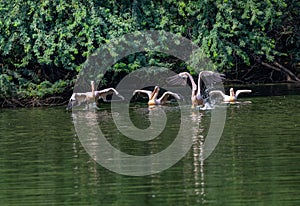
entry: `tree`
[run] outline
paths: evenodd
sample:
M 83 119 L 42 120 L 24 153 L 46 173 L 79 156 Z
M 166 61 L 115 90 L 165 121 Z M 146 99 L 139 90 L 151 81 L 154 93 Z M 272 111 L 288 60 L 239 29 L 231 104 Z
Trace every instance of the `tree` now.
M 299 81 L 297 76 L 300 68 L 299 30 L 300 26 L 299 15 L 300 5 L 299 1 L 285 0 L 270 0 L 266 1 L 252 0 L 197 0 L 193 1 L 181 0 L 150 1 L 142 0 L 101 1 L 95 0 L 85 1 L 45 0 L 41 1 L 25 0 L 13 0 L 9 1 L 0 1 L 0 94 L 0 99 L 4 100 L 15 99 L 44 99 L 48 97 L 65 95 L 71 88 L 77 75 L 86 59 L 98 48 L 115 38 L 128 33 L 140 30 L 162 30 L 186 37 L 200 46 L 219 71 L 227 74 L 228 79 L 256 82 L 267 81 Z M 107 75 L 105 84 L 115 84 L 123 75 L 143 66 L 153 65 L 170 67 L 177 71 L 183 67 L 191 71 L 195 70 L 176 58 L 164 54 L 150 51 L 130 55 L 116 63 Z

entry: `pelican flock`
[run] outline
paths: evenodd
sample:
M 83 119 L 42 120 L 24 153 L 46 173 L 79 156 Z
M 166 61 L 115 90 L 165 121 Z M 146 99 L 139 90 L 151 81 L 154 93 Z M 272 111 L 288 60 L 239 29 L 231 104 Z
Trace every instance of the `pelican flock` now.
M 222 97 L 223 102 L 236 102 L 238 96 L 242 93 L 249 93 L 253 91 L 249 90 L 238 90 L 235 92 L 233 88 L 230 88 L 230 94 L 228 95 L 224 94 L 222 91 L 218 90 L 209 91 L 211 88 L 211 86 L 217 83 L 221 83 L 224 79 L 224 75 L 211 71 L 201 71 L 198 76 L 198 80 L 196 84 L 191 74 L 187 72 L 182 72 L 176 75 L 170 77 L 166 79 L 167 83 L 174 85 L 186 85 L 188 80 L 190 81 L 192 89 L 191 99 L 192 103 L 192 108 L 199 106 L 203 108 L 207 108 L 207 104 L 209 104 L 209 97 L 214 95 L 218 95 Z M 92 103 L 96 103 L 100 98 L 107 102 L 107 95 L 116 94 L 122 101 L 124 98 L 117 90 L 113 88 L 109 88 L 97 91 L 95 89 L 94 81 L 91 81 L 91 91 L 83 93 L 73 93 L 66 108 L 69 109 L 84 104 L 87 106 Z M 172 97 L 178 100 L 182 99 L 180 95 L 176 93 L 169 91 L 164 92 L 158 99 L 160 89 L 159 86 L 155 86 L 153 91 L 147 90 L 134 90 L 133 95 L 141 94 L 145 94 L 149 97 L 148 104 L 149 106 L 158 105 L 162 105 L 166 104 L 169 97 Z
M 161 105 L 166 104 L 169 97 L 171 96 L 178 100 L 181 99 L 179 95 L 176 93 L 169 91 L 164 92 L 162 96 L 159 98 L 157 98 L 158 94 L 159 94 L 160 88 L 157 86 L 156 85 L 153 91 L 145 90 L 135 90 L 133 93 L 133 95 L 135 95 L 139 93 L 146 94 L 147 94 L 149 99 L 148 101 L 148 105 L 150 106 L 157 105 Z

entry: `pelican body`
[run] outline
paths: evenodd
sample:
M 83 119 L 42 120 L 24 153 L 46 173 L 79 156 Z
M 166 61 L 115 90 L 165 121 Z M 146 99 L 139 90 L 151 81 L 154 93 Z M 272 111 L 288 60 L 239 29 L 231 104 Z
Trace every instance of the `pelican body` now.
M 105 101 L 107 101 L 106 97 L 111 94 L 115 94 L 123 100 L 124 100 L 124 96 L 120 95 L 118 91 L 113 88 L 109 88 L 98 91 L 95 91 L 94 81 L 91 81 L 91 92 L 79 93 L 73 93 L 71 97 L 67 106 L 67 108 L 68 110 L 74 107 L 75 106 L 79 106 L 83 104 L 86 104 L 87 106 L 91 103 L 93 103 L 97 102 L 98 99 L 102 99 Z
M 222 96 L 223 100 L 223 102 L 231 102 L 229 103 L 236 102 L 238 98 L 238 96 L 242 93 L 250 93 L 253 91 L 251 90 L 238 90 L 235 92 L 233 88 L 230 88 L 229 95 L 224 94 L 223 92 L 219 90 L 212 91 L 211 90 L 210 95 L 217 94 Z
M 147 94 L 149 99 L 148 102 L 148 104 L 149 106 L 160 105 L 166 104 L 169 97 L 172 96 L 176 99 L 181 99 L 179 95 L 176 93 L 175 93 L 168 91 L 164 92 L 162 96 L 161 97 L 157 99 L 158 93 L 159 95 L 160 88 L 157 86 L 156 85 L 153 91 L 145 90 L 135 90 L 133 93 L 133 95 L 140 93 Z
M 198 76 L 198 84 L 196 84 L 192 76 L 192 75 L 187 72 L 182 72 L 172 77 L 168 78 L 167 82 L 174 85 L 185 85 L 188 78 L 190 80 L 192 88 L 191 100 L 192 104 L 192 108 L 196 107 L 197 106 L 205 106 L 205 103 L 204 90 L 201 86 L 202 81 L 207 85 L 211 85 L 215 83 L 222 82 L 223 78 L 224 77 L 220 74 L 212 71 L 201 71 Z

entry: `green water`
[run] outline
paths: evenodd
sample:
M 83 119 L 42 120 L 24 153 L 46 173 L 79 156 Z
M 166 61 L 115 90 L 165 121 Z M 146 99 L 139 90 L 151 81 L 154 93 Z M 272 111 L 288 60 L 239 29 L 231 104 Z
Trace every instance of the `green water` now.
M 198 136 L 194 137 L 192 147 L 186 155 L 173 166 L 159 173 L 138 177 L 117 174 L 103 167 L 91 158 L 82 145 L 74 127 L 72 112 L 66 112 L 64 107 L 25 109 L 4 109 L 0 111 L 0 205 L 181 205 L 300 205 L 300 142 L 299 138 L 300 130 L 300 86 L 282 85 L 284 86 L 259 86 L 253 87 L 253 94 L 239 100 L 253 102 L 234 105 L 230 105 L 227 109 L 226 124 L 219 143 L 211 155 L 203 161 L 200 160 L 201 152 L 200 146 L 204 139 L 209 125 L 210 111 L 191 111 L 191 117 L 201 120 Z M 149 143 L 141 143 L 123 139 L 111 120 L 109 105 L 105 105 L 100 111 L 93 112 L 105 134 L 113 146 L 131 154 L 146 155 L 152 152 L 158 152 L 172 142 L 172 136 L 177 132 L 178 118 L 178 106 L 163 108 L 169 119 L 170 129 L 164 131 L 164 138 L 154 140 Z M 147 107 L 139 105 L 131 108 L 131 118 L 135 125 L 141 128 L 146 128 L 150 124 L 146 120 L 148 113 Z

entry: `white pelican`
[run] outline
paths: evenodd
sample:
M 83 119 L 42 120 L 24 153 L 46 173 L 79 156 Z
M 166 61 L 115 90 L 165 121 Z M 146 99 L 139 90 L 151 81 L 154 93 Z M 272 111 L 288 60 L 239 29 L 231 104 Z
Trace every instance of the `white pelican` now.
M 210 92 L 210 95 L 217 94 L 221 95 L 223 99 L 223 102 L 233 102 L 237 101 L 237 99 L 239 95 L 239 94 L 244 93 L 249 93 L 253 91 L 251 90 L 237 90 L 235 93 L 233 88 L 230 88 L 230 94 L 228 95 L 224 94 L 223 92 L 219 90 L 215 90 Z
M 174 85 L 185 85 L 187 81 L 188 77 L 190 81 L 192 86 L 192 96 L 191 94 L 192 108 L 193 108 L 199 105 L 201 106 L 205 106 L 205 101 L 204 103 L 205 96 L 204 92 L 207 93 L 206 89 L 204 88 L 208 86 L 210 86 L 215 83 L 221 82 L 223 79 L 223 75 L 220 74 L 212 71 L 201 71 L 198 76 L 198 86 L 195 82 L 192 76 L 192 75 L 187 72 L 182 72 L 177 75 L 167 78 L 167 82 Z M 204 81 L 205 87 L 203 87 L 201 87 L 201 83 L 202 85 Z
M 142 93 L 147 94 L 149 98 L 148 103 L 149 106 L 160 105 L 166 104 L 167 101 L 170 96 L 172 96 L 176 99 L 181 99 L 179 95 L 176 93 L 175 93 L 168 91 L 164 92 L 162 96 L 158 99 L 157 100 L 158 93 L 159 95 L 160 88 L 157 86 L 156 85 L 153 91 L 145 90 L 136 90 L 133 92 L 133 96 L 134 95 L 138 93 Z
M 115 94 L 123 100 L 124 100 L 124 96 L 120 95 L 118 91 L 113 88 L 109 88 L 98 91 L 95 91 L 94 81 L 91 81 L 91 92 L 79 93 L 73 93 L 70 99 L 68 104 L 67 109 L 70 109 L 75 106 L 78 106 L 84 103 L 87 105 L 91 104 L 89 103 L 93 103 L 97 102 L 98 99 L 102 99 L 105 101 L 107 101 L 106 97 L 111 94 Z

